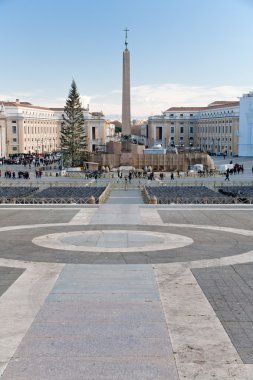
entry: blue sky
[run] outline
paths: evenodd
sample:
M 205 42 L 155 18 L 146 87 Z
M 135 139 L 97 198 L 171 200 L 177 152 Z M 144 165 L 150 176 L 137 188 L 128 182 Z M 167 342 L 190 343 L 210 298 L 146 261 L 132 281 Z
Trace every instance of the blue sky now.
M 129 27 L 129 48 L 131 56 L 131 84 L 132 116 L 137 117 L 158 114 L 171 106 L 204 105 L 215 100 L 235 100 L 245 92 L 253 89 L 253 22 L 253 0 L 85 0 L 0 0 L 1 59 L 0 64 L 0 99 L 13 100 L 17 98 L 37 104 L 51 106 L 64 106 L 72 78 L 74 77 L 85 106 L 89 102 L 91 111 L 102 111 L 107 115 L 121 115 L 122 55 L 124 47 L 124 28 Z

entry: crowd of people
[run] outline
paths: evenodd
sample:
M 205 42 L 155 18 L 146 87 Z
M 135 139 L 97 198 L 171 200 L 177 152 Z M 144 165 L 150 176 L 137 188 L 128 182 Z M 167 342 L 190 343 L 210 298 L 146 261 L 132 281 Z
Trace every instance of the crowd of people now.
M 37 179 L 42 178 L 43 170 L 52 169 L 58 168 L 60 164 L 60 157 L 54 157 L 43 155 L 45 156 L 33 155 L 24 155 L 20 156 L 16 155 L 10 157 L 0 159 L 3 166 L 9 165 L 5 170 L 0 170 L 0 177 L 4 176 L 3 177 L 7 179 L 30 179 L 31 173 L 33 173 L 33 169 L 35 169 L 34 174 Z M 11 170 L 11 166 L 15 166 L 15 170 Z M 21 170 L 17 170 L 16 166 L 20 167 Z
M 9 179 L 17 179 L 15 178 L 22 179 L 30 179 L 30 176 L 28 171 L 18 171 L 16 176 L 16 172 L 14 171 L 13 171 L 8 170 L 4 171 L 4 178 Z M 2 176 L 2 172 L 0 169 L 0 177 Z

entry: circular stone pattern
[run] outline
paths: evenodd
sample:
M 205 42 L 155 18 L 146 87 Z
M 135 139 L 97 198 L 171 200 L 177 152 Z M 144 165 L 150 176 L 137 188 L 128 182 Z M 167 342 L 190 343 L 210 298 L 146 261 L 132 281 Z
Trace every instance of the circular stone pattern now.
M 114 230 L 98 230 L 96 231 L 79 231 L 59 233 L 50 234 L 37 237 L 32 240 L 33 243 L 39 246 L 60 250 L 97 252 L 137 252 L 164 250 L 178 248 L 193 244 L 193 239 L 188 237 L 176 234 L 144 231 Z

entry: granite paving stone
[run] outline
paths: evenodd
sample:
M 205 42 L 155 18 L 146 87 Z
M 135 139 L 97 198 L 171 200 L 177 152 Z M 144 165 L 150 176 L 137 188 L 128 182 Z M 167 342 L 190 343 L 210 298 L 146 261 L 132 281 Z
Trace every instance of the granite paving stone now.
M 4 267 L 0 267 L 0 296 L 11 286 L 24 271 L 24 269 L 20 268 Z
M 27 336 L 13 356 L 17 358 L 22 357 L 33 357 L 42 356 L 46 357 L 55 356 L 70 356 L 87 357 L 91 356 L 102 357 L 140 356 L 147 357 L 167 357 L 168 361 L 172 352 L 164 338 L 152 338 L 154 339 L 147 338 L 143 339 L 130 336 L 124 336 L 122 339 L 113 337 L 106 337 L 105 339 L 93 336 L 86 340 L 78 336 L 73 337 L 47 338 L 37 338 L 33 337 L 31 338 Z
M 118 337 L 132 336 L 137 338 L 144 337 L 152 339 L 153 338 L 158 338 L 162 336 L 167 337 L 167 326 L 155 321 L 142 323 L 142 320 L 138 323 L 134 320 L 126 320 L 123 325 L 120 321 L 110 320 L 106 319 L 101 319 L 99 324 L 97 320 L 92 321 L 90 320 L 83 320 L 79 323 L 75 323 L 74 321 L 66 321 L 60 324 L 58 322 L 52 323 L 47 322 L 45 323 L 38 321 L 31 326 L 29 333 L 30 337 L 56 337 L 73 336 L 75 335 L 89 338 L 93 336 L 94 332 L 94 328 L 96 328 L 96 334 L 104 339 L 109 336 L 117 338 Z
M 48 297 L 49 301 L 57 302 L 76 301 L 80 300 L 81 301 L 86 301 L 93 300 L 95 295 L 97 302 L 104 301 L 109 301 L 113 300 L 114 302 L 118 301 L 122 301 L 122 298 L 127 301 L 131 301 L 138 302 L 136 301 L 149 302 L 155 300 L 160 300 L 159 295 L 155 294 L 144 293 L 140 294 L 136 292 L 131 294 L 125 293 L 122 296 L 122 293 L 107 294 L 103 293 L 95 293 L 91 294 L 87 293 L 65 293 L 67 294 L 59 293 L 50 293 Z
M 55 357 L 53 358 L 47 357 L 46 364 L 44 358 L 39 357 L 35 358 L 26 358 L 12 359 L 11 364 L 5 374 L 4 380 L 35 380 L 35 378 L 41 380 L 130 380 L 138 380 L 142 379 L 149 380 L 178 380 L 177 370 L 173 364 L 168 363 L 166 359 L 160 358 L 146 358 L 130 356 L 126 358 L 120 358 L 100 357 L 99 360 L 95 357 L 86 359 L 77 357 L 66 357 L 63 362 L 61 357 Z M 19 378 L 15 377 L 19 371 Z
M 168 263 L 224 257 L 243 253 L 252 250 L 252 237 L 220 232 L 219 231 L 188 229 L 184 228 L 180 229 L 180 234 L 193 239 L 193 243 L 184 247 L 158 251 L 151 248 L 143 252 L 138 252 L 138 246 L 134 252 L 120 252 L 120 248 L 115 252 L 103 252 L 103 246 L 100 246 L 101 252 L 77 251 L 47 248 L 30 243 L 33 238 L 53 233 L 67 232 L 113 230 L 137 231 L 153 232 L 179 234 L 179 227 L 142 225 L 137 219 L 141 216 L 133 211 L 134 224 L 128 223 L 127 214 L 127 210 L 122 210 L 118 215 L 122 223 L 112 224 L 112 221 L 107 213 L 104 213 L 104 220 L 97 223 L 94 218 L 94 224 L 86 225 L 69 225 L 49 227 L 34 228 L 23 230 L 12 230 L 10 235 L 5 232 L 0 232 L 1 245 L 0 248 L 0 256 L 9 259 L 45 262 L 96 264 L 96 265 L 103 264 L 145 264 Z M 18 240 L 20 244 L 15 244 Z
M 9 233 L 1 232 L 0 257 L 21 260 L 25 267 L 24 260 L 67 263 L 39 312 L 32 317 L 30 327 L 20 344 L 3 375 L 3 380 L 59 380 L 100 379 L 117 380 L 154 379 L 171 380 L 178 379 L 174 356 L 177 362 L 178 368 L 189 379 L 196 375 L 195 369 L 187 372 L 182 371 L 183 366 L 193 365 L 203 369 L 199 376 L 204 380 L 208 379 L 206 365 L 213 367 L 218 375 L 219 360 L 224 364 L 237 363 L 241 365 L 237 351 L 245 364 L 253 365 L 253 264 L 244 264 L 215 268 L 191 269 L 209 302 L 205 298 L 198 285 L 193 281 L 202 298 L 187 300 L 188 295 L 195 295 L 191 277 L 185 279 L 190 292 L 185 287 L 184 301 L 190 305 L 188 309 L 179 309 L 172 294 L 166 292 L 166 307 L 178 321 L 177 325 L 173 319 L 168 317 L 166 326 L 163 310 L 153 271 L 153 263 L 172 263 L 164 266 L 165 271 L 171 269 L 172 277 L 167 278 L 167 287 L 173 276 L 177 275 L 180 265 L 183 270 L 193 265 L 191 261 L 234 256 L 252 250 L 252 237 L 224 231 L 187 228 L 187 223 L 208 226 L 242 228 L 249 229 L 253 227 L 252 210 L 236 212 L 232 209 L 207 211 L 204 206 L 195 211 L 180 208 L 160 211 L 158 205 L 154 211 L 159 217 L 144 221 L 137 202 L 141 191 L 129 189 L 112 192 L 109 203 L 98 207 L 89 216 L 92 222 L 81 224 L 86 212 L 78 214 L 71 225 L 51 225 L 23 230 L 14 230 Z M 32 238 L 59 232 L 78 232 L 75 238 L 68 236 L 62 240 L 79 245 L 101 246 L 99 252 L 80 252 L 44 248 L 31 243 Z M 177 249 L 138 251 L 138 244 L 142 247 L 143 239 L 136 235 L 135 230 L 148 232 L 145 244 L 150 245 L 161 240 L 152 236 L 152 232 L 179 234 L 194 239 L 191 245 Z M 43 210 L 40 217 L 34 212 L 31 220 L 25 220 L 24 224 L 71 222 L 80 209 L 73 210 Z M 15 282 L 19 268 L 4 268 L 2 272 L 0 266 L 0 294 L 8 288 L 9 281 Z M 114 247 L 136 246 L 136 252 L 104 252 L 102 247 Z M 23 214 L 13 208 L 7 220 L 16 220 L 20 224 L 30 211 Z M 102 240 L 97 232 L 104 230 L 119 231 L 115 234 L 104 234 Z M 214 309 L 216 316 L 206 311 L 202 314 L 203 304 Z M 183 223 L 186 227 L 163 225 L 162 220 L 166 223 Z M 210 325 L 221 333 L 212 335 Z M 85 231 L 92 231 L 93 235 L 85 236 Z M 180 315 L 182 310 L 188 310 L 189 314 Z M 216 317 L 220 318 L 227 336 Z M 168 332 L 168 327 L 173 343 L 173 350 Z M 226 338 L 221 345 L 222 333 Z M 217 375 L 217 379 L 230 378 Z M 142 204 L 146 211 L 150 207 Z M 25 317 L 30 318 L 29 309 Z M 175 289 L 179 284 L 175 280 Z M 2 365 L 0 357 L 0 375 Z M 210 265 L 204 260 L 203 265 Z M 231 369 L 227 368 L 226 376 Z M 219 353 L 224 351 L 224 357 Z M 199 261 L 195 264 L 200 267 Z
M 178 379 L 171 343 L 169 337 L 164 314 L 152 267 L 151 265 L 122 266 L 118 265 L 113 268 L 98 265 L 94 267 L 83 265 L 66 265 L 63 270 L 30 328 L 17 349 L 3 376 L 3 380 L 20 380 L 20 375 L 27 380 L 35 373 L 36 380 L 40 380 L 45 378 L 66 379 L 66 373 L 71 375 L 67 379 L 120 379 L 124 380 L 133 379 Z M 60 362 L 64 368 L 72 360 L 65 373 L 60 366 Z
M 253 289 L 252 285 L 253 279 L 253 263 L 238 264 L 237 265 L 212 268 L 192 269 L 194 275 L 222 324 L 244 363 L 253 365 Z M 210 277 L 214 282 L 210 283 Z
M 25 209 L 19 210 L 10 208 L 5 210 L 1 209 L 0 227 L 9 226 L 29 225 L 49 223 L 64 223 L 64 222 L 68 223 L 79 211 L 78 209 L 74 210 L 67 209 L 61 210 L 50 207 L 46 209 L 38 211 L 36 209 L 33 211 Z

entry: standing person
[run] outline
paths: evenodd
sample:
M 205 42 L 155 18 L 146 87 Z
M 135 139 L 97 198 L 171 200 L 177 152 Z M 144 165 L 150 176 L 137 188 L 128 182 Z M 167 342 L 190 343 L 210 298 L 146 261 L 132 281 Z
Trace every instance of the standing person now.
M 225 178 L 225 182 L 227 179 L 229 182 L 229 171 L 227 170 Z
M 174 175 L 172 171 L 171 176 L 171 180 L 174 180 Z

